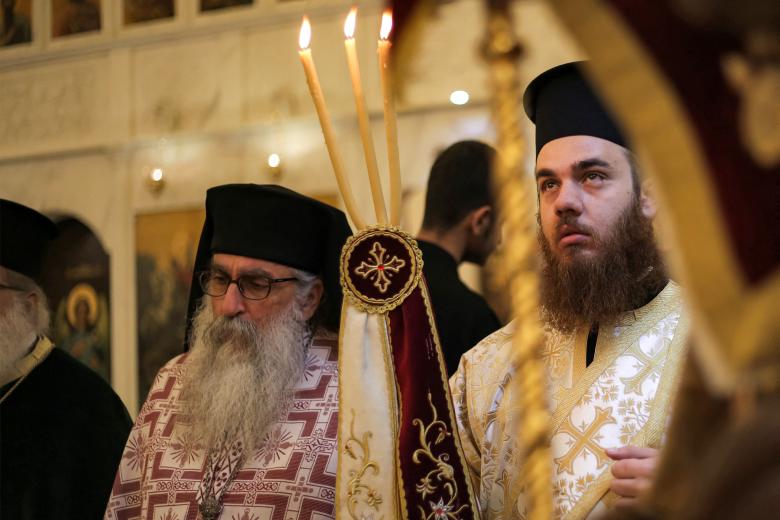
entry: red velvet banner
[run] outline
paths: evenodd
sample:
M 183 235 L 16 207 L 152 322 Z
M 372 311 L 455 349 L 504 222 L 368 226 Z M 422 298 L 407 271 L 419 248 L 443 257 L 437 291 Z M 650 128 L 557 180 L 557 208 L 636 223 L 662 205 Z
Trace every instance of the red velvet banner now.
M 388 313 L 389 328 L 400 401 L 400 426 L 399 455 L 403 496 L 402 505 L 407 518 L 444 519 L 467 519 L 478 518 L 475 501 L 471 497 L 467 471 L 461 451 L 446 374 L 439 347 L 426 285 L 423 279 L 401 305 Z

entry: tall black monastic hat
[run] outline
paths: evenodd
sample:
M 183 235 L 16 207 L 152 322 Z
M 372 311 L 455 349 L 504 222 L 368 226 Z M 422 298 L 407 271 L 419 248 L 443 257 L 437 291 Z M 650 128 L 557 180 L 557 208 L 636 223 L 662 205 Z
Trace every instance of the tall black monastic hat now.
M 325 290 L 323 305 L 323 325 L 334 331 L 338 329 L 342 298 L 339 280 L 339 265 L 341 249 L 351 232 L 347 219 L 342 211 L 283 187 L 275 185 L 229 184 L 208 189 L 206 199 L 206 216 L 196 256 L 189 303 L 185 349 L 189 347 L 191 320 L 203 294 L 197 278 L 200 272 L 208 269 L 212 254 L 222 253 L 267 260 L 318 275 L 322 278 Z
M 17 272 L 27 276 L 37 281 L 48 245 L 59 233 L 57 227 L 50 219 L 38 212 L 26 206 L 4 199 L 0 199 L 0 266 Z
M 612 142 L 624 147 L 628 147 L 627 141 L 614 120 L 596 92 L 592 89 L 582 72 L 582 68 L 585 62 L 573 62 L 554 67 L 537 76 L 528 86 L 523 97 L 523 103 L 526 114 L 536 126 L 536 155 L 546 143 L 562 137 L 578 135 L 595 136 Z

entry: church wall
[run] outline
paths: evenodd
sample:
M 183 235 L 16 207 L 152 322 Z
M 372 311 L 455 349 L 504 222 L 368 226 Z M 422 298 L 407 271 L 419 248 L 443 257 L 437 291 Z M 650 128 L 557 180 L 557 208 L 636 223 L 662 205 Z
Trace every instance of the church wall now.
M 130 28 L 120 26 L 119 2 L 105 2 L 104 28 L 99 35 L 74 36 L 65 41 L 49 41 L 38 26 L 33 46 L 0 50 L 0 197 L 16 200 L 51 214 L 67 214 L 81 219 L 99 236 L 111 259 L 112 383 L 133 414 L 137 411 L 134 217 L 139 214 L 202 207 L 207 187 L 228 182 L 275 182 L 265 163 L 269 153 L 278 153 L 282 160 L 281 184 L 311 195 L 336 193 L 336 185 L 297 54 L 297 32 L 304 7 L 311 15 L 314 34 L 312 49 L 354 192 L 364 216 L 373 215 L 343 48 L 342 21 L 350 3 L 331 1 L 258 3 L 252 8 L 206 16 L 195 13 L 195 2 L 182 0 L 177 3 L 179 15 L 174 21 Z M 419 57 L 410 71 L 398 119 L 405 198 L 404 228 L 416 233 L 422 214 L 423 193 L 428 171 L 437 152 L 459 138 L 494 139 L 489 119 L 487 76 L 477 51 L 483 28 L 481 4 L 473 0 L 444 4 L 421 42 Z M 519 25 L 529 46 L 523 72 L 529 78 L 550 65 L 576 58 L 577 52 L 539 1 L 518 5 Z M 357 36 L 364 85 L 381 172 L 386 181 L 386 155 L 375 47 L 380 9 L 378 2 L 362 3 Z M 464 88 L 472 95 L 470 104 L 457 108 L 447 102 L 450 91 Z M 166 185 L 158 194 L 150 191 L 148 176 L 154 168 L 162 168 Z M 45 2 L 34 2 L 36 11 L 46 21 Z M 478 269 L 467 274 L 470 284 L 478 286 Z

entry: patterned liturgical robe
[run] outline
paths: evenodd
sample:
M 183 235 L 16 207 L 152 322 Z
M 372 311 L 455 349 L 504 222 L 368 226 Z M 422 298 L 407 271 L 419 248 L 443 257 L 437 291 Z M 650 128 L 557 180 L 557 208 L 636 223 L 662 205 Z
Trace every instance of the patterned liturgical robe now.
M 609 490 L 611 461 L 603 449 L 629 445 L 659 447 L 669 414 L 670 397 L 675 388 L 685 351 L 688 323 L 681 303 L 679 287 L 671 281 L 665 289 L 644 307 L 624 314 L 614 323 L 600 325 L 594 361 L 586 367 L 587 329 L 564 335 L 554 331 L 547 331 L 543 355 L 548 375 L 548 394 L 550 400 L 555 512 L 557 518 L 582 519 L 603 510 L 615 497 Z M 505 389 L 513 374 L 507 369 L 514 328 L 512 323 L 484 340 L 462 357 L 460 368 L 450 381 L 464 451 L 479 490 L 480 507 L 485 520 L 503 518 L 505 488 L 518 477 L 517 469 L 522 465 L 504 445 L 512 436 L 506 430 L 507 408 L 512 399 Z M 522 494 L 518 499 L 516 515 L 525 518 Z M 509 453 L 503 461 L 501 453 Z
M 296 386 L 294 400 L 282 419 L 272 427 L 254 452 L 245 455 L 222 497 L 223 509 L 218 518 L 225 520 L 322 520 L 334 518 L 336 460 L 336 443 L 338 420 L 337 338 L 316 336 L 308 350 L 305 374 Z M 216 475 L 231 474 L 236 459 L 233 450 L 220 452 L 209 461 L 209 454 L 178 420 L 181 412 L 180 389 L 188 367 L 187 355 L 183 354 L 168 362 L 159 372 L 131 432 L 117 473 L 105 518 L 109 520 L 133 519 L 156 520 L 196 520 L 198 516 L 198 497 L 201 484 L 211 465 L 216 465 Z

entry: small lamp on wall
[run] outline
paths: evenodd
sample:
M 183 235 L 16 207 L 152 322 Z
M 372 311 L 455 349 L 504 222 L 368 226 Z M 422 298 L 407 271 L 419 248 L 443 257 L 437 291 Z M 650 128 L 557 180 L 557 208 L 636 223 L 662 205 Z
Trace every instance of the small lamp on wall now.
M 165 175 L 162 169 L 158 167 L 151 170 L 148 175 L 146 179 L 146 185 L 150 192 L 154 195 L 159 195 L 164 188 L 166 183 Z
M 267 159 L 267 165 L 266 170 L 270 177 L 273 182 L 279 182 L 283 174 L 280 156 L 276 153 L 271 153 Z

